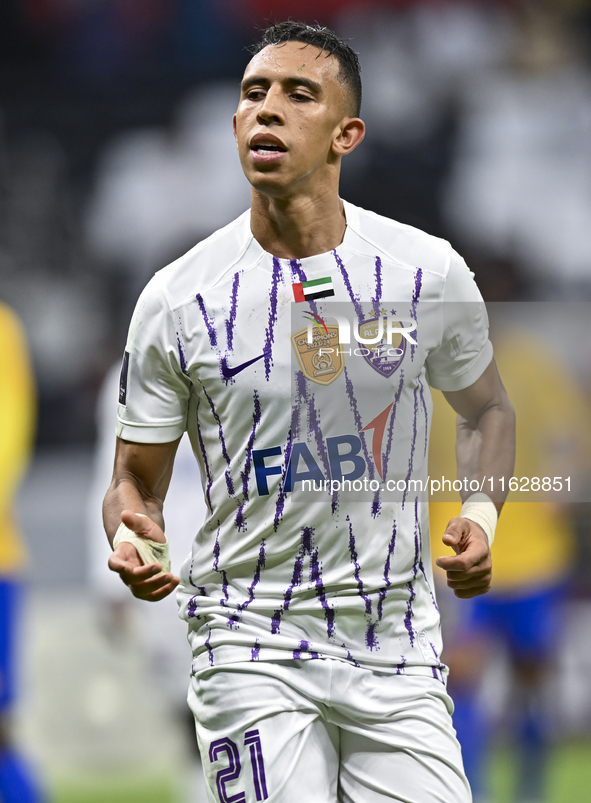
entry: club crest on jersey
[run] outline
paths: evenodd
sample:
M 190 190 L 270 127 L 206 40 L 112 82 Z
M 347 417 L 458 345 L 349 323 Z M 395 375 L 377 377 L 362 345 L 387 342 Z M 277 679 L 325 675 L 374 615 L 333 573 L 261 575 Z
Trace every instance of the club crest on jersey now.
M 344 355 L 339 347 L 339 325 L 327 325 L 323 323 L 322 327 L 318 327 L 314 330 L 311 344 L 308 338 L 308 329 L 303 329 L 291 336 L 291 340 L 300 366 L 305 377 L 310 380 L 322 385 L 329 385 L 339 377 L 344 369 Z
M 359 335 L 367 345 L 360 353 L 368 364 L 383 377 L 390 378 L 400 365 L 405 355 L 407 339 L 393 331 L 390 336 L 391 344 L 387 342 L 386 333 L 378 343 L 373 344 L 369 342 L 378 336 L 380 329 L 380 317 L 374 317 L 359 324 Z

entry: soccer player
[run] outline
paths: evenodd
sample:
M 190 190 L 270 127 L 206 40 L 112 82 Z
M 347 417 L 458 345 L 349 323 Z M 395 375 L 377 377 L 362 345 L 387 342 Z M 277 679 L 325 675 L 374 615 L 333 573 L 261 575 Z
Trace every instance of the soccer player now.
M 441 389 L 458 414 L 458 455 L 464 505 L 442 538 L 457 554 L 439 559 L 457 596 L 467 598 L 486 592 L 491 582 L 490 544 L 503 496 L 497 481 L 488 497 L 469 493 L 485 479 L 512 475 L 514 417 L 494 364 L 481 297 L 465 264 L 448 243 L 345 203 L 337 195 L 341 160 L 363 141 L 359 64 L 351 48 L 326 29 L 287 21 L 266 30 L 245 72 L 234 127 L 241 165 L 252 186 L 251 209 L 156 275 L 143 292 L 133 317 L 121 374 L 117 452 L 113 480 L 104 503 L 105 526 L 114 550 L 109 563 L 138 598 L 158 600 L 177 589 L 181 615 L 188 623 L 193 655 L 189 701 L 194 714 L 210 800 L 225 803 L 260 801 L 401 801 L 465 803 L 471 798 L 452 724 L 429 559 L 427 510 L 417 489 L 425 481 L 430 408 L 429 384 Z M 178 580 L 168 571 L 162 507 L 179 438 L 187 429 L 201 468 L 208 513 Z M 351 330 L 372 348 L 348 348 Z
M 512 493 L 505 505 L 492 552 L 495 568 L 492 592 L 464 603 L 451 599 L 449 617 L 444 615 L 445 658 L 451 668 L 450 681 L 455 707 L 454 722 L 463 751 L 464 765 L 476 802 L 489 800 L 488 768 L 490 756 L 492 723 L 482 703 L 483 672 L 500 652 L 507 659 L 511 670 L 509 703 L 511 751 L 515 765 L 515 799 L 535 803 L 547 799 L 551 720 L 546 692 L 548 676 L 559 648 L 563 603 L 576 553 L 575 528 L 566 506 L 542 500 L 530 491 Z M 543 478 L 549 474 L 575 477 L 589 460 L 591 439 L 583 422 L 590 417 L 586 399 L 550 344 L 538 336 L 506 323 L 493 337 L 496 359 L 516 411 L 517 453 L 514 474 L 516 478 Z M 452 411 L 439 394 L 434 394 L 429 466 L 433 477 L 448 473 L 454 460 Z M 430 525 L 433 536 L 457 513 L 458 504 L 438 501 L 430 506 Z M 499 690 L 488 689 L 487 704 L 498 702 Z M 549 388 L 547 379 L 548 365 L 553 365 L 553 382 Z
M 15 659 L 22 612 L 23 572 L 26 560 L 25 548 L 14 515 L 14 503 L 17 490 L 30 458 L 34 439 L 36 408 L 36 397 L 32 369 L 22 325 L 15 314 L 7 305 L 0 303 L 0 576 L 0 800 L 6 803 L 40 803 L 44 797 L 34 771 L 16 748 L 13 739 L 11 718 L 15 704 L 18 682 Z

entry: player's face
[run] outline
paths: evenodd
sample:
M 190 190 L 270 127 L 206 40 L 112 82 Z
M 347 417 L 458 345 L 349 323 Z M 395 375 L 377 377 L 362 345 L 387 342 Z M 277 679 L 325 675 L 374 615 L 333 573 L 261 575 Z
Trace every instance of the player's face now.
M 246 176 L 255 188 L 268 195 L 279 197 L 311 189 L 309 184 L 322 180 L 339 159 L 338 144 L 344 121 L 348 121 L 346 89 L 338 78 L 339 63 L 335 57 L 320 54 L 320 49 L 300 42 L 289 42 L 283 45 L 267 46 L 251 60 L 244 74 L 239 105 L 234 120 L 234 127 L 241 163 Z

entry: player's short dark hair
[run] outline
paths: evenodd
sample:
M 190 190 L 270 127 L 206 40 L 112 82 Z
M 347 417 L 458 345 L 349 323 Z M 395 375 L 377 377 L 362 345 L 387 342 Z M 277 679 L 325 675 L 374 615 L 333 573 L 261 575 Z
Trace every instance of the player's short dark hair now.
M 347 86 L 351 94 L 354 116 L 358 116 L 360 112 L 362 92 L 360 73 L 360 66 L 358 56 L 349 45 L 328 28 L 290 20 L 272 25 L 263 31 L 261 40 L 248 49 L 253 56 L 269 45 L 276 45 L 294 41 L 320 48 L 321 52 L 326 51 L 329 56 L 334 56 L 339 62 L 338 79 Z

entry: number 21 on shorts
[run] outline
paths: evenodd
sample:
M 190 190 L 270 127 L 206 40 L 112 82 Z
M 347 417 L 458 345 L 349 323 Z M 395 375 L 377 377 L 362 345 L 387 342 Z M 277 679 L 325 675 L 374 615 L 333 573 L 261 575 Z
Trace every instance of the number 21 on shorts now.
M 209 761 L 214 763 L 221 759 L 225 752 L 229 766 L 218 771 L 216 777 L 216 784 L 220 803 L 245 803 L 246 799 L 245 793 L 241 792 L 231 795 L 226 791 L 226 784 L 238 780 L 241 772 L 241 765 L 238 748 L 235 742 L 227 737 L 212 742 L 209 749 Z M 257 801 L 267 800 L 268 796 L 260 736 L 258 730 L 254 730 L 244 733 L 244 745 L 249 747 L 254 786 Z

